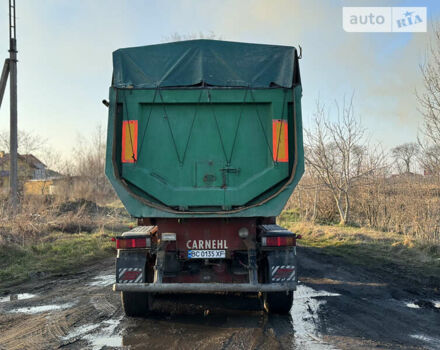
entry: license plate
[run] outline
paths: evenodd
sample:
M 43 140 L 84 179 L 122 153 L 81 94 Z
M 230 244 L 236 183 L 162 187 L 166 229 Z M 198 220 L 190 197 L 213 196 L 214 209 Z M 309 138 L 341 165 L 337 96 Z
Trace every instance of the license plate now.
M 191 259 L 207 259 L 211 258 L 216 259 L 222 259 L 226 257 L 225 254 L 225 250 L 189 250 L 188 253 L 188 258 Z

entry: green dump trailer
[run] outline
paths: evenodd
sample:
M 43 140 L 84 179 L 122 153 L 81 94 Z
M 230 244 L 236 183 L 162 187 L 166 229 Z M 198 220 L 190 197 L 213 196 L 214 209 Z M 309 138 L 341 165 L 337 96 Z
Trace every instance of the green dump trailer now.
M 116 238 L 117 250 L 115 291 L 120 291 L 125 312 L 130 316 L 146 315 L 155 293 L 246 292 L 259 294 L 267 311 L 286 313 L 290 310 L 296 285 L 296 235 L 276 224 L 276 220 L 304 171 L 301 111 L 302 92 L 297 50 L 293 47 L 208 40 L 193 40 L 116 50 L 113 54 L 113 76 L 109 96 L 109 110 L 106 167 L 106 174 L 129 213 L 138 220 L 138 226 Z

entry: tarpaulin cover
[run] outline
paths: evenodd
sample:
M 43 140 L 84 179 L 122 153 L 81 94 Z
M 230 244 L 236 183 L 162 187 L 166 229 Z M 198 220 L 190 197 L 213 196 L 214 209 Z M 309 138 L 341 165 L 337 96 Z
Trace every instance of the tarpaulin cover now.
M 186 41 L 122 49 L 113 52 L 113 63 L 114 67 L 113 86 L 120 88 L 145 88 L 191 86 L 202 84 L 214 86 L 263 88 L 275 86 L 290 88 L 295 80 L 299 84 L 299 72 L 294 72 L 298 67 L 295 47 L 243 43 L 212 40 L 192 40 Z

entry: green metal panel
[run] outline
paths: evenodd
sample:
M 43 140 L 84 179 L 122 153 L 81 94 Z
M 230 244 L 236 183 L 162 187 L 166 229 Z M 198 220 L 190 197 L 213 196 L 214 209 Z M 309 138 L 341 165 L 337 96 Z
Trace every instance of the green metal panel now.
M 274 88 L 262 89 L 195 88 L 165 89 L 110 89 L 110 97 L 106 173 L 127 209 L 134 217 L 162 217 L 275 216 L 279 214 L 303 173 L 303 157 L 301 111 L 301 85 L 293 89 Z M 273 160 L 272 133 L 272 123 L 274 119 L 288 120 L 289 130 L 289 162 L 277 162 Z M 138 157 L 135 163 L 121 163 L 122 122 L 127 120 L 138 120 Z

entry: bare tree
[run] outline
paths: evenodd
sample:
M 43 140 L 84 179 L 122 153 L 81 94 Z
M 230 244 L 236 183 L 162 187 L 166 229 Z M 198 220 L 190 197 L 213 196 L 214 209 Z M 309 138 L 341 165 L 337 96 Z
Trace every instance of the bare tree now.
M 440 146 L 434 145 L 429 145 L 423 144 L 422 151 L 419 157 L 419 162 L 423 170 L 425 175 L 440 175 Z
M 317 102 L 316 111 L 314 115 L 314 127 L 310 130 L 305 130 L 305 137 L 306 164 L 314 169 L 317 179 L 320 183 L 331 191 L 340 217 L 340 224 L 348 224 L 350 219 L 351 197 L 352 189 L 364 179 L 378 171 L 383 164 L 384 158 L 381 153 L 371 152 L 368 148 L 368 143 L 365 135 L 365 131 L 360 122 L 355 116 L 353 108 L 353 97 L 348 101 L 343 99 L 341 107 L 336 101 L 337 122 L 331 122 L 326 115 L 326 109 Z
M 397 169 L 399 173 L 410 173 L 412 166 L 416 159 L 419 153 L 420 149 L 419 145 L 416 143 L 404 143 L 404 144 L 394 147 L 391 151 L 392 156 L 394 159 Z
M 56 151 L 53 147 L 51 147 L 47 140 L 36 133 L 23 130 L 18 130 L 18 153 L 22 155 L 31 154 L 35 156 L 43 162 L 48 169 L 59 171 L 63 169 L 60 153 Z M 9 131 L 0 131 L 0 150 L 9 151 Z
M 39 135 L 34 133 L 23 130 L 18 130 L 18 154 L 28 154 L 37 152 L 42 150 L 47 144 L 47 140 Z M 8 151 L 10 146 L 9 145 L 9 131 L 0 131 L 0 148 L 3 150 Z
M 216 35 L 214 32 L 210 31 L 205 33 L 200 31 L 200 32 L 196 33 L 192 33 L 180 34 L 176 32 L 168 36 L 162 38 L 162 41 L 165 42 L 186 41 L 185 40 L 206 39 L 217 40 L 221 40 L 221 36 Z
M 420 111 L 423 115 L 424 121 L 422 128 L 422 137 L 418 140 L 423 154 L 423 165 L 425 169 L 437 174 L 440 174 L 440 153 L 436 153 L 440 151 L 440 24 L 438 23 L 433 26 L 433 37 L 428 47 L 428 56 L 426 62 L 420 67 L 423 76 L 424 86 L 423 92 L 417 94 L 418 99 L 420 106 Z
M 99 124 L 90 138 L 87 138 L 82 135 L 78 135 L 78 147 L 74 148 L 73 153 L 73 164 L 68 167 L 67 168 L 72 175 L 76 175 L 87 181 L 90 199 L 95 200 L 102 199 L 114 194 L 113 190 L 105 175 L 105 165 L 106 141 L 105 129 Z

